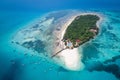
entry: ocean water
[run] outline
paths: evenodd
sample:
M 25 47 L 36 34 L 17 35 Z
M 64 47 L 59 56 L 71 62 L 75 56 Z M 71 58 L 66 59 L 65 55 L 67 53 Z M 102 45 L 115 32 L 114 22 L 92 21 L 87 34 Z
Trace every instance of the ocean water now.
M 5 12 L 0 12 L 0 80 L 119 80 L 120 78 L 120 32 L 120 19 L 119 14 L 120 16 L 120 11 L 97 10 L 97 12 L 99 12 L 104 15 L 103 16 L 104 20 L 103 21 L 100 25 L 100 32 L 98 36 L 94 39 L 81 46 L 80 48 L 82 48 L 82 53 L 83 57 L 82 61 L 85 65 L 85 69 L 81 71 L 71 71 L 67 70 L 56 64 L 40 56 L 31 54 L 31 51 L 21 46 L 17 45 L 13 45 L 10 41 L 17 30 L 28 24 L 32 21 L 39 17 L 41 17 L 46 13 L 32 13 L 16 12 L 18 11 L 12 12 L 11 11 Z

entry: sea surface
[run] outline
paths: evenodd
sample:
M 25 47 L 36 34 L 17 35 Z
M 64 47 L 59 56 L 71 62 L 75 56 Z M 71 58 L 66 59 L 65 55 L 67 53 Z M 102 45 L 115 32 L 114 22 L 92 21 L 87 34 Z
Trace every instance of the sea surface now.
M 103 15 L 104 20 L 100 25 L 100 31 L 96 38 L 88 42 L 84 45 L 81 46 L 80 49 L 82 48 L 82 51 L 83 57 L 82 61 L 85 65 L 85 69 L 81 71 L 73 71 L 67 70 L 56 64 L 45 59 L 40 56 L 36 55 L 31 54 L 31 51 L 21 46 L 12 44 L 11 41 L 12 38 L 19 29 L 35 20 L 37 18 L 47 13 L 34 12 L 30 12 L 10 11 L 4 11 L 0 12 L 0 80 L 120 80 L 120 15 L 120 11 L 106 10 L 95 10 Z

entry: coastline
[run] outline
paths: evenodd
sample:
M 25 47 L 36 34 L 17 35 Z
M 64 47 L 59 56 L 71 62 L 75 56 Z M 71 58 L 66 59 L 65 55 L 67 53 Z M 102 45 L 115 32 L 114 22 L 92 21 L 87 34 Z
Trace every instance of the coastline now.
M 84 65 L 81 61 L 82 57 L 82 53 L 79 53 L 78 48 L 73 48 L 75 49 L 66 49 L 61 52 L 56 56 L 58 56 L 60 61 L 63 61 L 61 62 L 65 64 L 61 65 L 67 69 L 77 71 L 84 69 Z M 55 48 L 55 52 L 60 51 L 61 47 L 60 49 L 61 46 L 63 48 L 65 48 L 65 45 L 64 45 L 62 40 L 66 30 L 68 27 L 76 17 L 82 15 L 86 15 L 90 14 L 93 15 L 97 15 L 100 19 L 96 22 L 96 26 L 99 28 L 100 27 L 99 24 L 100 24 L 102 20 L 102 16 L 101 16 L 97 13 L 80 13 L 76 15 L 71 17 L 68 21 L 68 22 L 63 25 L 61 31 L 60 31 L 56 34 L 60 34 L 56 36 L 59 38 L 60 47 L 59 47 L 57 47 Z

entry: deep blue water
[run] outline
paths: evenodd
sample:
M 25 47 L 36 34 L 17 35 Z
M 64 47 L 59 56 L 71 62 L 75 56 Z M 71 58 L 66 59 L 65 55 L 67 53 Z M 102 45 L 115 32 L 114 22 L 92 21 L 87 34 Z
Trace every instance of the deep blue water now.
M 52 1 L 44 0 L 33 0 L 35 1 L 31 0 L 16 0 L 18 1 L 14 0 L 1 0 L 0 5 L 0 9 L 3 10 L 8 10 L 6 11 L 10 10 L 9 11 L 13 10 L 20 11 L 18 10 L 27 11 L 36 11 L 40 12 L 47 11 L 59 10 L 68 9 L 89 9 L 87 10 L 92 9 L 105 9 L 105 10 L 107 9 L 112 10 L 110 9 L 115 10 L 120 10 L 120 1 L 118 0 L 95 0 L 89 1 L 91 0 L 75 0 L 77 1 L 71 0 L 50 0 Z

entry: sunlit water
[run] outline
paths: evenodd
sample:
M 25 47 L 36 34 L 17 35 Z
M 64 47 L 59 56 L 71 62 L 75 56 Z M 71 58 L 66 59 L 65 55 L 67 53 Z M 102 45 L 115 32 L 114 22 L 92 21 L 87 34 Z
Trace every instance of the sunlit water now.
M 47 59 L 40 56 L 42 54 L 33 53 L 29 50 L 21 46 L 12 44 L 10 40 L 15 33 L 20 28 L 25 25 L 30 23 L 30 22 L 43 15 L 43 13 L 32 13 L 12 12 L 4 12 L 0 13 L 0 28 L 1 26 L 0 33 L 0 42 L 1 40 L 0 47 L 0 80 L 102 80 L 116 80 L 120 79 L 120 64 L 119 66 L 120 60 L 120 56 L 119 58 L 120 52 L 120 32 L 119 34 L 120 28 L 120 16 L 119 18 L 120 12 L 118 11 L 97 11 L 100 12 L 103 16 L 104 20 L 103 21 L 100 25 L 100 31 L 99 35 L 96 36 L 96 38 L 88 42 L 80 47 L 79 50 L 83 50 L 82 51 L 83 58 L 82 61 L 85 65 L 85 69 L 81 71 L 75 71 L 77 72 L 67 70 Z

